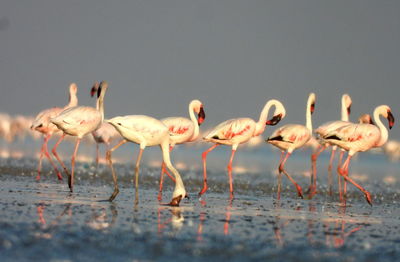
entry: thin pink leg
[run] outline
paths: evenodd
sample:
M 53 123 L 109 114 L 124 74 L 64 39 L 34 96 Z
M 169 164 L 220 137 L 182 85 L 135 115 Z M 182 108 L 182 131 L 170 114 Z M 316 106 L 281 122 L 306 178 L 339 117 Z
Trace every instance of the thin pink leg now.
M 298 194 L 299 197 L 303 198 L 302 189 L 289 174 L 285 171 L 284 166 L 288 158 L 290 157 L 291 153 L 289 152 L 287 152 L 285 157 L 279 167 L 279 172 L 282 173 L 282 171 L 295 186 L 297 190 Z
M 322 146 L 320 145 L 317 149 L 315 153 L 311 155 L 312 166 L 312 170 L 310 186 L 309 185 L 308 193 L 310 194 L 310 198 L 312 198 L 316 193 L 316 183 L 317 177 L 316 162 L 319 156 L 326 148 L 326 146 Z
M 278 176 L 278 183 L 277 196 L 277 200 L 280 200 L 281 190 L 281 181 L 282 175 L 279 169 Z M 279 168 L 281 167 L 282 161 L 283 161 L 285 152 L 283 151 L 282 150 L 280 157 L 279 164 Z
M 230 191 L 230 197 L 232 200 L 233 196 L 233 186 L 232 169 L 232 164 L 236 150 L 232 149 L 230 160 L 228 166 L 227 165 L 229 179 Z
M 50 139 L 51 135 L 47 135 L 45 138 L 44 145 L 44 153 L 45 155 L 48 159 L 50 163 L 55 171 L 57 175 L 59 180 L 62 180 L 62 177 L 56 166 L 51 158 L 51 157 L 48 151 L 48 140 Z
M 96 171 L 98 169 L 99 161 L 99 143 L 96 143 Z
M 369 204 L 372 205 L 372 201 L 370 193 L 348 176 L 349 162 L 350 164 L 351 158 L 352 156 L 349 154 L 346 160 L 343 165 L 341 174 L 344 178 L 346 182 L 347 181 L 351 183 L 364 193 L 366 199 Z
M 40 177 L 42 165 L 42 161 L 44 154 L 45 139 L 46 139 L 44 135 L 43 142 L 41 148 L 40 154 L 38 167 L 38 171 L 37 171 L 38 173 L 36 179 L 36 180 L 40 180 Z
M 332 147 L 332 149 L 329 163 L 328 170 L 328 194 L 331 196 L 333 194 L 333 190 L 332 173 L 332 168 L 335 155 L 336 149 L 336 147 Z
M 207 179 L 206 162 L 207 154 L 220 145 L 218 144 L 214 144 L 214 145 L 209 148 L 209 149 L 202 153 L 203 167 L 203 176 L 204 178 L 203 183 L 203 187 L 199 194 L 199 197 L 206 192 L 208 188 L 207 183 Z
M 52 150 L 53 155 L 55 156 L 57 160 L 60 164 L 62 167 L 64 171 L 67 176 L 68 177 L 69 177 L 69 173 L 65 165 L 59 156 L 57 152 L 57 149 L 60 143 L 61 143 L 65 136 L 65 134 L 62 134 L 62 135 L 58 140 L 54 146 Z
M 79 137 L 76 142 L 73 154 L 71 161 L 71 174 L 69 178 L 69 187 L 71 192 L 73 192 L 74 179 L 74 175 L 75 161 L 76 156 L 79 146 L 81 140 Z
M 339 197 L 341 202 L 343 202 L 343 193 L 341 184 L 342 178 L 339 171 L 338 176 L 338 183 Z M 344 157 L 344 151 L 341 151 L 339 157 L 338 166 L 338 170 L 340 170 L 340 166 L 342 165 L 343 155 Z M 344 183 L 346 183 L 345 181 Z

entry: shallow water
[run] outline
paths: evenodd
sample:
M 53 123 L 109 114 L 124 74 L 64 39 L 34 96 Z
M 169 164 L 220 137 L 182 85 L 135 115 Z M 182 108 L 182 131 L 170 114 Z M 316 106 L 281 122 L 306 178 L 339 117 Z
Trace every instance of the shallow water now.
M 274 165 L 279 157 L 278 152 L 243 152 L 237 159 L 234 172 L 235 200 L 229 201 L 227 177 L 224 167 L 229 156 L 225 156 L 228 151 L 210 154 L 209 191 L 200 200 L 196 196 L 201 187 L 202 170 L 195 164 L 180 168 L 189 196 L 176 208 L 160 205 L 157 200 L 159 168 L 149 163 L 143 165 L 140 177 L 139 204 L 134 206 L 134 190 L 132 186 L 133 169 L 131 164 L 116 164 L 121 191 L 113 203 L 105 201 L 112 192 L 112 182 L 108 167 L 100 165 L 98 172 L 91 164 L 79 163 L 77 167 L 75 192 L 70 194 L 65 181 L 58 182 L 47 164 L 41 182 L 34 181 L 37 161 L 33 159 L 0 159 L 0 178 L 0 261 L 42 260 L 47 261 L 108 261 L 116 259 L 124 261 L 188 261 L 212 261 L 226 259 L 237 261 L 259 260 L 286 261 L 395 261 L 400 259 L 400 197 L 398 177 L 400 168 L 397 163 L 390 163 L 380 156 L 367 154 L 359 157 L 352 165 L 353 178 L 367 188 L 373 195 L 373 207 L 369 206 L 360 192 L 349 185 L 348 204 L 346 208 L 339 205 L 337 193 L 330 197 L 327 193 L 325 164 L 320 165 L 319 192 L 313 200 L 298 199 L 292 185 L 283 178 L 284 190 L 281 202 L 276 202 L 276 178 Z M 300 153 L 288 162 L 287 168 L 305 189 L 309 180 L 306 165 L 309 155 Z M 172 183 L 166 179 L 164 201 L 168 202 L 171 195 Z M 193 156 L 178 153 L 176 157 L 184 160 Z M 322 155 L 321 162 L 325 162 L 329 155 Z M 248 164 L 249 170 L 236 168 Z

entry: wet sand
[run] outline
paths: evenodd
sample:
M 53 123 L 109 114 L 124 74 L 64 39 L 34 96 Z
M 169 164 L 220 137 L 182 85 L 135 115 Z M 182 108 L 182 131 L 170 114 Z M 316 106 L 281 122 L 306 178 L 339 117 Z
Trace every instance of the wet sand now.
M 275 201 L 275 187 L 273 174 L 263 180 L 256 179 L 264 174 L 252 174 L 248 176 L 256 183 L 250 183 L 241 175 L 235 176 L 235 188 L 237 192 L 233 201 L 229 201 L 226 174 L 210 174 L 211 188 L 201 200 L 196 196 L 201 184 L 201 170 L 181 172 L 188 181 L 186 185 L 191 198 L 183 201 L 180 207 L 171 207 L 160 205 L 157 200 L 159 170 L 146 167 L 142 168 L 138 206 L 134 206 L 134 190 L 132 184 L 131 165 L 117 165 L 117 171 L 120 175 L 121 192 L 113 203 L 105 201 L 112 192 L 112 183 L 107 167 L 101 166 L 97 176 L 90 165 L 79 163 L 77 170 L 77 179 L 74 193 L 70 193 L 65 182 L 58 182 L 54 174 L 44 174 L 40 182 L 34 181 L 36 160 L 8 160 L 1 161 L 0 178 L 0 261 L 111 261 L 219 261 L 225 259 L 231 261 L 265 260 L 274 261 L 396 261 L 400 259 L 400 197 L 397 183 L 392 184 L 376 183 L 371 179 L 364 183 L 373 194 L 374 205 L 370 207 L 359 192 L 351 188 L 347 208 L 341 207 L 338 202 L 337 195 L 329 196 L 323 187 L 313 200 L 299 199 L 290 184 L 285 182 L 285 191 L 280 202 Z M 172 184 L 167 182 L 163 200 L 168 201 L 171 194 Z M 305 186 L 309 180 L 299 178 L 301 184 Z

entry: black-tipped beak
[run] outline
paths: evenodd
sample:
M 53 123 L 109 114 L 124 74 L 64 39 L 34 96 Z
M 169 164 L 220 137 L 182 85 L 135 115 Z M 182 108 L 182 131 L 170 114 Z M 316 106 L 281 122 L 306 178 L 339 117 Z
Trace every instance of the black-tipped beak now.
M 273 118 L 267 121 L 266 124 L 267 125 L 273 126 L 277 124 L 281 121 L 282 117 L 282 114 L 278 114 L 278 115 L 273 116 Z
M 351 113 L 351 106 L 350 104 L 347 108 L 347 114 L 350 115 Z
M 102 90 L 101 84 L 97 90 L 97 98 L 99 98 L 101 93 L 101 88 Z
M 388 111 L 388 115 L 387 118 L 389 122 L 389 129 L 391 129 L 394 125 L 395 120 L 393 115 L 392 115 L 391 111 Z
M 95 89 L 97 89 L 94 85 L 91 89 L 90 94 L 92 98 L 96 93 L 97 90 Z
M 312 103 L 310 108 L 311 114 L 313 114 L 315 109 L 315 103 Z
M 198 124 L 199 126 L 204 122 L 205 118 L 205 113 L 203 107 L 200 107 L 200 112 L 198 114 Z

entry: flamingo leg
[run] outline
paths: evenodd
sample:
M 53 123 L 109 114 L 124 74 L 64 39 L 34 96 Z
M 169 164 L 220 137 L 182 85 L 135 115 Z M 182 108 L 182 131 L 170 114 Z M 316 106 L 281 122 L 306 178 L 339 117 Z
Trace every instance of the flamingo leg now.
M 278 183 L 277 196 L 277 200 L 280 200 L 281 188 L 281 181 L 282 175 L 280 171 L 278 174 Z M 282 160 L 283 162 L 285 152 L 283 151 L 282 150 L 280 157 L 279 163 L 279 167 L 281 166 Z
M 138 193 L 139 175 L 140 163 L 144 149 L 140 148 L 139 154 L 136 162 L 135 169 L 135 205 L 139 204 L 138 203 Z
M 99 161 L 99 143 L 96 143 L 96 171 L 98 169 Z
M 313 153 L 311 157 L 312 165 L 312 172 L 310 185 L 308 190 L 307 193 L 309 193 L 311 199 L 316 193 L 316 184 L 317 176 L 316 163 L 319 156 L 326 148 L 327 146 L 324 145 L 324 146 L 319 145 L 315 153 Z
M 233 186 L 232 169 L 232 164 L 236 150 L 234 149 L 232 149 L 230 160 L 228 166 L 227 165 L 229 179 L 230 191 L 230 197 L 232 200 L 233 196 Z
M 72 158 L 71 159 L 71 175 L 69 177 L 69 182 L 68 180 L 69 187 L 71 192 L 73 192 L 74 180 L 74 176 L 75 162 L 76 156 L 79 146 L 81 139 L 82 138 L 78 138 L 76 142 Z
M 287 177 L 295 186 L 297 190 L 298 194 L 299 197 L 303 198 L 302 189 L 296 182 L 286 171 L 284 168 L 284 166 L 288 158 L 290 157 L 291 153 L 289 152 L 287 152 L 285 157 L 281 163 L 279 167 L 279 173 L 281 173 L 283 172 Z
M 207 183 L 207 179 L 206 162 L 207 154 L 221 144 L 215 144 L 212 146 L 204 152 L 202 153 L 203 169 L 203 176 L 204 178 L 203 183 L 203 187 L 199 194 L 199 197 L 206 192 L 208 188 Z
M 347 181 L 351 183 L 361 191 L 363 192 L 366 198 L 367 202 L 371 205 L 372 205 L 372 201 L 370 193 L 348 176 L 348 172 L 349 164 L 351 160 L 352 155 L 349 154 L 345 162 L 344 163 L 340 174 L 344 177 L 345 181 Z
M 62 177 L 59 171 L 51 158 L 51 157 L 48 151 L 48 142 L 51 136 L 52 135 L 48 135 L 45 137 L 44 144 L 44 153 L 45 155 L 48 159 L 50 163 L 55 171 L 57 175 L 59 180 L 62 180 Z
M 62 167 L 64 171 L 68 178 L 70 176 L 68 171 L 65 165 L 59 156 L 56 150 L 57 150 L 57 148 L 64 138 L 65 136 L 65 134 L 62 134 L 62 135 L 58 140 L 52 149 L 52 152 L 55 157 Z
M 338 188 L 340 201 L 343 202 L 343 195 L 341 183 L 342 179 L 342 176 L 340 175 L 338 175 Z M 340 171 L 340 166 L 341 166 L 344 154 L 344 152 L 345 151 L 341 150 L 339 157 L 338 167 Z
M 39 158 L 38 171 L 37 169 L 38 174 L 37 175 L 36 180 L 40 180 L 40 177 L 42 165 L 42 161 L 44 153 L 44 150 L 45 142 L 44 142 L 46 138 L 44 136 L 44 140 L 42 144 Z
M 123 139 L 116 145 L 106 152 L 106 159 L 109 164 L 110 168 L 111 168 L 114 185 L 114 190 L 112 194 L 109 198 L 110 203 L 112 201 L 113 201 L 119 192 L 118 184 L 117 179 L 117 175 L 116 177 L 115 171 L 113 167 L 112 158 L 112 152 L 116 150 L 119 147 L 127 142 L 127 140 Z
M 329 163 L 328 170 L 328 193 L 331 197 L 333 193 L 332 170 L 332 168 L 335 155 L 335 154 L 337 147 L 335 146 L 333 146 L 332 149 Z

